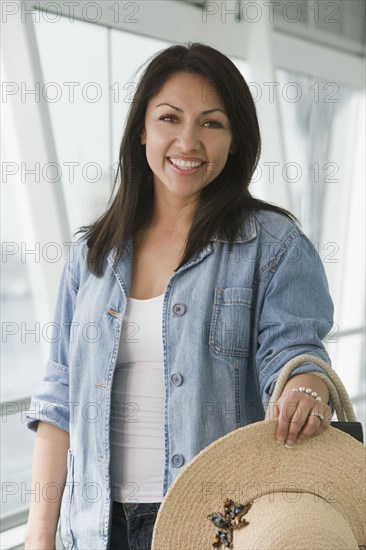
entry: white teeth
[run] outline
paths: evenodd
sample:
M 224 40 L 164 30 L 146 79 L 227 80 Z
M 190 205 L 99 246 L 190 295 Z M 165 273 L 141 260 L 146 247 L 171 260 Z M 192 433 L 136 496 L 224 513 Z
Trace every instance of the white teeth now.
M 180 159 L 170 159 L 172 163 L 178 166 L 179 168 L 184 169 L 190 169 L 199 167 L 202 163 L 203 162 L 184 161 Z

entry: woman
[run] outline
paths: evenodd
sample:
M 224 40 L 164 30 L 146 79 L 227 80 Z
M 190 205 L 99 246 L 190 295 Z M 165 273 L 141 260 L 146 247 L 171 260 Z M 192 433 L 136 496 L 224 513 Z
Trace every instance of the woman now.
M 154 56 L 142 75 L 127 120 L 120 151 L 120 186 L 106 212 L 92 226 L 80 228 L 84 235 L 75 243 L 62 275 L 54 320 L 61 332 L 52 345 L 45 375 L 27 414 L 27 426 L 37 433 L 33 466 L 33 482 L 44 488 L 50 482 L 60 488 L 56 498 L 32 502 L 28 521 L 26 548 L 53 548 L 62 495 L 60 535 L 65 549 L 149 549 L 156 512 L 169 486 L 183 468 L 201 449 L 231 430 L 262 419 L 279 372 L 290 359 L 306 352 L 331 363 L 322 341 L 332 326 L 333 307 L 324 270 L 315 249 L 288 211 L 251 197 L 248 187 L 260 155 L 260 135 L 254 102 L 244 78 L 225 54 L 201 43 L 172 46 Z M 326 384 L 312 372 L 322 369 L 308 362 L 296 368 L 270 417 L 277 418 L 276 440 L 289 447 L 328 429 L 331 417 Z M 302 391 L 309 386 L 313 394 Z

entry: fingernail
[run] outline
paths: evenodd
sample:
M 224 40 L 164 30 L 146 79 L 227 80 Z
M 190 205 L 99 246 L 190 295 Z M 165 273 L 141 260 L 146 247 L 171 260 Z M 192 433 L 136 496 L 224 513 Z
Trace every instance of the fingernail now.
M 294 444 L 292 444 L 294 443 L 290 440 L 286 442 L 285 445 L 286 448 L 292 448 Z
M 279 437 L 278 436 L 277 441 L 279 444 L 283 444 L 284 443 L 284 439 L 283 437 Z

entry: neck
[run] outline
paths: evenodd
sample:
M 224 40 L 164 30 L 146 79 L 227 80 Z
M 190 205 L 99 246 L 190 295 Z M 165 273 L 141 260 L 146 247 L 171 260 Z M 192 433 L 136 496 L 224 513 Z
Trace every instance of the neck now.
M 193 221 L 194 213 L 194 203 L 190 202 L 185 204 L 174 204 L 166 202 L 156 201 L 155 203 L 151 227 L 155 229 L 167 232 L 183 234 L 189 231 Z

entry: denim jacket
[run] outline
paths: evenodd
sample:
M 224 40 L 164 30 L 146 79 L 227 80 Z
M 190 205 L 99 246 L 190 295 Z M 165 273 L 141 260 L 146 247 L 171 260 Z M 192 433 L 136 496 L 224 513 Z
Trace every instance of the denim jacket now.
M 322 342 L 333 325 L 333 306 L 322 261 L 310 240 L 291 220 L 279 213 L 260 210 L 246 212 L 230 252 L 228 241 L 214 234 L 209 244 L 172 275 L 166 287 L 163 302 L 162 331 L 164 354 L 165 398 L 165 437 L 164 496 L 173 481 L 198 452 L 215 440 L 235 429 L 263 419 L 278 375 L 288 361 L 301 354 L 310 354 L 332 364 Z M 98 278 L 88 270 L 86 260 L 87 244 L 83 237 L 74 243 L 61 275 L 54 322 L 55 332 L 43 378 L 31 401 L 26 417 L 27 427 L 36 432 L 38 420 L 44 420 L 70 433 L 70 444 L 67 459 L 67 478 L 60 511 L 60 535 L 66 549 L 108 549 L 111 526 L 110 436 L 111 389 L 122 323 L 129 293 L 134 242 L 130 238 L 118 263 L 114 265 L 115 253 L 113 249 L 105 258 L 103 276 Z M 311 362 L 296 367 L 291 376 L 311 371 L 323 371 Z

